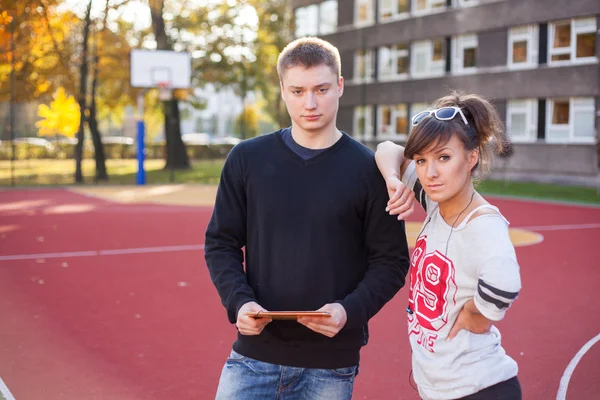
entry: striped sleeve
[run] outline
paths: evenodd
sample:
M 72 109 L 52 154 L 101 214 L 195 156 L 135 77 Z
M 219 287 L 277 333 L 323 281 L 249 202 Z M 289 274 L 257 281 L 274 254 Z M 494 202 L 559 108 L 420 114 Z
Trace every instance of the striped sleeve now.
M 510 257 L 495 257 L 486 262 L 481 269 L 474 301 L 477 308 L 487 319 L 495 321 L 501 320 L 512 303 L 517 299 L 521 286 L 519 266 L 514 258 Z
M 411 161 L 408 166 L 402 178 L 402 182 L 407 186 L 412 189 L 415 194 L 416 199 L 426 212 L 430 211 L 434 207 L 436 203 L 430 200 L 427 196 L 418 178 L 416 173 L 415 162 Z

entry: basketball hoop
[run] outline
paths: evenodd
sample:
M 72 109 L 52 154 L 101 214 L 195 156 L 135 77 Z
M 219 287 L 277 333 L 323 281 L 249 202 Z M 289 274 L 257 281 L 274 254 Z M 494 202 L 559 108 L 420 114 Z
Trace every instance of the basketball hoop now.
M 159 90 L 159 100 L 164 101 L 168 101 L 172 99 L 172 97 L 171 82 L 158 82 L 157 86 Z

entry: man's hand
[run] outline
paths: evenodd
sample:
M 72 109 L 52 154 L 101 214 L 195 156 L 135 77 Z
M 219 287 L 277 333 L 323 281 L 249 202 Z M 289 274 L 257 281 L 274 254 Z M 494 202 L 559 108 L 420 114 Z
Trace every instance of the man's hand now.
M 493 323 L 482 315 L 477 309 L 474 303 L 474 299 L 472 297 L 460 311 L 456 320 L 448 336 L 447 340 L 452 340 L 462 328 L 476 334 L 481 334 L 489 332 Z
M 273 320 L 269 318 L 255 318 L 245 314 L 247 313 L 251 313 L 255 314 L 260 311 L 267 311 L 254 301 L 252 301 L 245 304 L 239 309 L 237 319 L 236 326 L 239 332 L 244 335 L 259 335 L 263 330 L 266 325 Z
M 406 219 L 409 216 L 414 212 L 414 205 L 415 197 L 414 192 L 403 183 L 401 181 L 397 176 L 391 176 L 386 179 L 386 184 L 389 196 L 389 200 L 387 204 L 386 211 L 391 215 L 398 215 L 398 220 Z
M 330 313 L 331 316 L 327 317 L 302 317 L 298 318 L 298 322 L 316 332 L 331 338 L 335 336 L 345 325 L 347 321 L 347 315 L 343 306 L 338 303 L 331 303 L 326 305 L 315 311 L 324 311 Z

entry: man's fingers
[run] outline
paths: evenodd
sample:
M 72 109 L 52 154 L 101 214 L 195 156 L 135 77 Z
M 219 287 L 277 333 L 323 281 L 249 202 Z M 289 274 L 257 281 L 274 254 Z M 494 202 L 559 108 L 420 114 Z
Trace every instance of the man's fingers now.
M 315 332 L 319 333 L 331 338 L 337 334 L 337 330 L 331 326 L 317 323 L 305 320 L 298 320 L 298 322 Z
M 261 333 L 266 325 L 272 321 L 270 318 L 261 318 L 259 319 L 249 318 L 249 321 L 245 321 L 244 319 L 240 319 L 236 325 L 240 333 L 247 335 L 257 335 Z
M 249 329 L 254 329 L 263 327 L 270 322 L 271 322 L 271 318 L 261 318 L 247 317 L 243 317 L 238 320 L 238 328 L 241 327 Z

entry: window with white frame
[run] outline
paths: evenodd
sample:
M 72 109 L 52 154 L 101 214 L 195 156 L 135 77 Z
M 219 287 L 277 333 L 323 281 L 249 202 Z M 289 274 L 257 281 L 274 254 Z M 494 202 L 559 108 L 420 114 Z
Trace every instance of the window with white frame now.
M 587 98 L 584 97 L 578 98 L 562 98 L 548 99 L 547 104 L 546 127 L 547 125 L 546 141 L 551 142 L 595 143 L 595 130 L 594 126 L 595 114 L 595 99 L 591 97 Z
M 296 37 L 300 37 L 334 33 L 337 29 L 337 0 L 328 0 L 318 4 L 314 4 L 304 7 L 300 7 L 295 10 L 296 31 L 295 32 Z
M 479 4 L 479 0 L 453 0 L 452 3 L 453 6 L 463 8 L 475 6 L 475 5 Z
M 474 72 L 476 70 L 477 58 L 478 37 L 474 34 L 470 34 L 466 35 L 461 35 L 452 38 L 453 61 L 452 66 L 452 72 L 457 74 Z
M 550 37 L 548 43 L 549 51 L 549 65 L 577 62 L 593 62 L 597 61 L 596 54 L 596 25 L 596 16 L 589 18 L 581 18 L 554 22 L 550 24 Z
M 319 8 L 317 4 L 312 5 L 295 9 L 295 14 L 296 28 L 295 33 L 296 37 L 302 37 L 306 36 L 317 35 L 319 26 L 318 22 L 319 20 Z
M 446 4 L 447 4 L 446 0 L 413 0 L 412 5 L 412 13 L 419 15 L 438 11 L 442 11 L 446 9 Z
M 371 82 L 373 77 L 373 72 L 374 62 L 373 51 L 369 49 L 370 50 L 365 51 L 360 49 L 355 52 L 354 75 L 354 81 L 357 83 Z
M 406 104 L 397 104 L 395 105 L 382 105 L 378 106 L 378 116 L 377 114 L 378 122 L 378 139 L 389 139 L 394 138 L 403 139 L 407 137 L 409 131 L 408 118 L 408 108 Z
M 399 44 L 392 46 L 384 46 L 379 48 L 378 54 L 379 58 L 378 69 L 378 79 L 381 81 L 407 78 L 409 71 L 409 52 L 407 44 Z
M 354 112 L 354 128 L 353 130 L 355 138 L 369 140 L 373 138 L 372 108 L 372 106 L 368 105 L 366 106 L 359 106 L 355 107 Z
M 423 77 L 428 77 L 443 76 L 445 73 L 445 59 L 444 38 L 437 38 L 430 40 L 416 41 L 411 44 L 411 75 L 416 78 Z
M 379 20 L 382 21 L 397 19 L 409 16 L 410 12 L 410 0 L 379 0 Z
M 355 0 L 355 17 L 354 19 L 355 25 L 361 26 L 373 24 L 374 22 L 374 0 Z
M 538 103 L 537 99 L 519 99 L 515 100 L 509 100 L 507 103 L 507 110 L 506 127 L 507 133 L 511 140 L 515 142 L 533 142 L 537 140 Z
M 332 33 L 336 32 L 337 28 L 338 6 L 338 0 L 329 0 L 322 2 L 319 6 L 319 34 L 323 35 Z
M 527 68 L 536 67 L 538 64 L 538 48 L 539 32 L 537 25 L 528 25 L 511 28 L 509 31 L 508 42 L 508 66 L 511 68 Z

